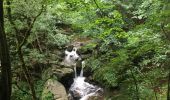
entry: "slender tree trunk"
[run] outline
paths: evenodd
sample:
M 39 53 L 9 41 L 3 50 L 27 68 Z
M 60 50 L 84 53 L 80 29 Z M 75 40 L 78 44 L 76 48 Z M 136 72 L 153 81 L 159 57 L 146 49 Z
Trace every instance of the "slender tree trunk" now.
M 168 52 L 170 51 L 166 52 L 167 58 L 167 62 L 168 66 L 167 64 L 168 68 L 168 72 L 169 70 L 168 77 L 168 81 L 167 86 L 168 84 L 167 91 L 167 100 L 170 100 L 170 65 L 169 67 L 170 61 L 170 52 Z M 170 43 L 170 38 L 166 38 L 169 40 L 168 43 L 169 41 Z M 164 30 L 164 32 L 165 32 L 165 31 Z
M 37 100 L 36 93 L 34 88 L 34 84 L 32 79 L 30 75 L 24 60 L 22 50 L 20 47 L 18 50 L 18 55 L 21 62 L 23 71 L 26 79 L 27 81 L 32 94 L 32 98 L 33 100 Z
M 168 52 L 170 51 L 166 52 L 166 54 L 168 58 L 167 60 L 169 73 L 168 74 L 168 81 L 167 94 L 167 100 L 170 100 L 170 65 L 169 67 L 170 61 L 170 52 Z M 164 29 L 165 27 L 164 23 L 162 23 L 160 28 L 161 28 L 162 32 L 165 36 L 165 37 L 168 41 L 168 45 L 170 42 L 170 36 L 168 32 Z
M 34 24 L 37 19 L 42 13 L 45 7 L 44 6 L 43 4 L 42 7 L 43 8 L 41 8 L 39 13 L 33 18 L 32 22 L 28 24 L 28 29 L 26 30 L 24 38 L 21 40 L 20 41 L 20 37 L 18 35 L 20 31 L 19 30 L 16 26 L 12 19 L 11 11 L 10 2 L 11 1 L 7 0 L 7 4 L 8 6 L 7 8 L 8 18 L 15 31 L 17 42 L 17 53 L 21 62 L 22 66 L 21 66 L 24 73 L 26 79 L 28 83 L 29 87 L 31 91 L 32 97 L 33 100 L 37 100 L 36 93 L 34 87 L 33 79 L 32 79 L 28 69 L 26 65 L 24 60 L 24 56 L 22 51 L 22 47 L 24 46 L 27 41 L 28 37 L 29 37 Z
M 170 100 L 170 72 L 169 70 L 168 80 L 168 84 L 167 95 L 167 100 Z
M 135 95 L 136 93 L 136 100 L 140 100 L 139 97 L 139 93 L 138 84 L 135 76 L 132 70 L 131 69 L 131 74 L 134 81 L 135 89 L 136 91 Z
M 154 92 L 155 100 L 159 100 L 158 99 L 156 91 L 152 91 Z M 154 87 L 154 85 L 152 81 L 150 79 L 150 82 L 152 86 L 153 89 Z
M 1 54 L 0 56 L 1 60 L 0 58 L 1 62 L 1 74 L 0 79 L 1 77 L 0 84 L 0 100 L 10 100 L 11 94 L 11 86 L 12 88 L 11 83 L 11 65 L 10 60 L 9 51 L 7 43 L 7 41 L 4 29 L 4 24 L 3 9 L 3 0 L 0 0 L 0 54 Z
M 17 53 L 19 57 L 21 64 L 22 70 L 27 81 L 31 92 L 32 98 L 32 100 L 37 100 L 36 93 L 34 88 L 34 84 L 29 72 L 26 65 L 24 60 L 24 56 L 22 51 L 22 47 L 26 41 L 27 38 L 28 37 L 31 30 L 30 28 L 28 31 L 27 36 L 26 35 L 22 42 L 20 40 L 19 35 L 18 37 L 19 31 L 16 26 L 14 22 L 12 21 L 11 10 L 10 6 L 10 2 L 11 1 L 7 0 L 7 4 L 8 6 L 7 11 L 9 20 L 14 29 L 16 33 L 17 45 L 18 46 Z M 32 26 L 31 27 L 32 29 Z

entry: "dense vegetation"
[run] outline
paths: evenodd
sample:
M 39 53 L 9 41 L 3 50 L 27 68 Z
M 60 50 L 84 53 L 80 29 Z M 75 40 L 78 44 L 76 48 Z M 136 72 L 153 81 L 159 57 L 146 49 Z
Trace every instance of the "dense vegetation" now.
M 27 100 L 41 98 L 44 84 L 47 78 L 42 77 L 45 70 L 52 67 L 52 64 L 60 62 L 60 57 L 56 53 L 65 48 L 67 44 L 74 40 L 81 41 L 82 38 L 91 40 L 91 42 L 83 46 L 80 51 L 82 53 L 88 52 L 91 56 L 84 60 L 87 62 L 86 69 L 92 71 L 92 79 L 107 90 L 105 97 L 106 100 L 170 100 L 170 20 L 170 4 L 169 0 L 4 0 L 3 6 L 4 12 L 4 27 L 10 52 L 12 79 L 12 87 L 11 100 Z M 1 79 L 3 82 L 3 67 L 10 65 L 4 65 L 4 55 L 1 55 Z M 1 44 L 0 54 L 4 54 L 3 45 Z M 47 96 L 47 100 L 52 100 L 50 92 Z M 3 33 L 2 29 L 2 20 L 0 26 L 1 33 Z

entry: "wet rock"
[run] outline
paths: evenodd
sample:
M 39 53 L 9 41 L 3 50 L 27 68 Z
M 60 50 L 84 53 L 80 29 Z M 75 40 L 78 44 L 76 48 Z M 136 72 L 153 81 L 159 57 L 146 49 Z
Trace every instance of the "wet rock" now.
M 92 93 L 90 94 L 89 94 L 80 99 L 81 100 L 104 100 L 104 96 L 99 94 L 95 95 L 97 94 Z
M 73 99 L 73 100 L 77 99 L 75 100 L 79 99 L 77 100 L 90 100 L 88 99 L 92 98 L 94 99 L 92 100 L 96 100 L 93 98 L 98 98 L 100 97 L 103 92 L 103 89 L 88 83 L 84 81 L 85 79 L 85 77 L 79 77 L 75 78 L 73 83 L 70 88 L 69 91 Z

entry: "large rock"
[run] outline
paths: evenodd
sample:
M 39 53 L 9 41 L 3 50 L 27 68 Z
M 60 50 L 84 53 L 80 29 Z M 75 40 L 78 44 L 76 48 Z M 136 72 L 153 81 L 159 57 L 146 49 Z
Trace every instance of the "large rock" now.
M 42 94 L 42 100 L 47 100 L 47 98 L 49 98 L 53 100 L 53 99 L 56 100 L 68 100 L 67 94 L 64 86 L 59 82 L 53 79 L 48 79 L 44 86 L 44 88 Z M 50 96 L 54 96 L 50 98 L 51 97 L 47 97 L 49 96 L 49 93 L 53 94 Z
M 59 65 L 53 65 L 53 66 L 45 70 L 42 75 L 42 80 L 54 79 L 57 80 L 63 84 L 66 89 L 68 89 L 72 83 L 73 82 L 73 78 L 74 74 L 73 69 L 69 68 L 66 68 L 62 66 L 61 68 Z
M 73 73 L 73 69 L 69 68 L 61 68 L 59 69 L 53 69 L 53 73 L 58 76 L 58 78 L 64 77 L 64 76 L 68 74 Z
M 69 74 L 73 73 L 73 69 L 69 68 L 62 67 L 64 68 L 57 66 L 59 65 L 53 65 L 53 66 L 44 71 L 45 72 L 41 75 L 43 75 L 42 78 L 44 80 L 48 80 L 46 79 L 52 78 L 59 79 L 67 75 L 68 74 Z

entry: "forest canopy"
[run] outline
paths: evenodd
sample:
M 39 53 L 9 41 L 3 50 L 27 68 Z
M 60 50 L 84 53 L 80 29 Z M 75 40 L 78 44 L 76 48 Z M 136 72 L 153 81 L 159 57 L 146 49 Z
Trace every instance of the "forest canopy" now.
M 11 98 L 7 100 L 58 100 L 55 93 L 45 90 L 49 79 L 60 83 L 65 89 L 67 95 L 73 79 L 73 69 L 60 64 L 64 58 L 64 52 L 70 45 L 78 47 L 78 53 L 86 63 L 86 67 L 84 69 L 84 74 L 89 82 L 99 85 L 104 89 L 103 100 L 170 100 L 170 0 L 1 0 L 0 19 L 1 24 L 0 25 L 0 55 L 1 59 L 0 74 L 0 87 L 6 86 L 1 89 L 0 97 L 3 98 L 3 93 L 8 92 L 6 96 Z M 60 85 L 55 88 L 57 92 L 60 86 Z M 7 78 L 7 84 L 4 83 Z M 10 91 L 5 90 L 6 88 Z

